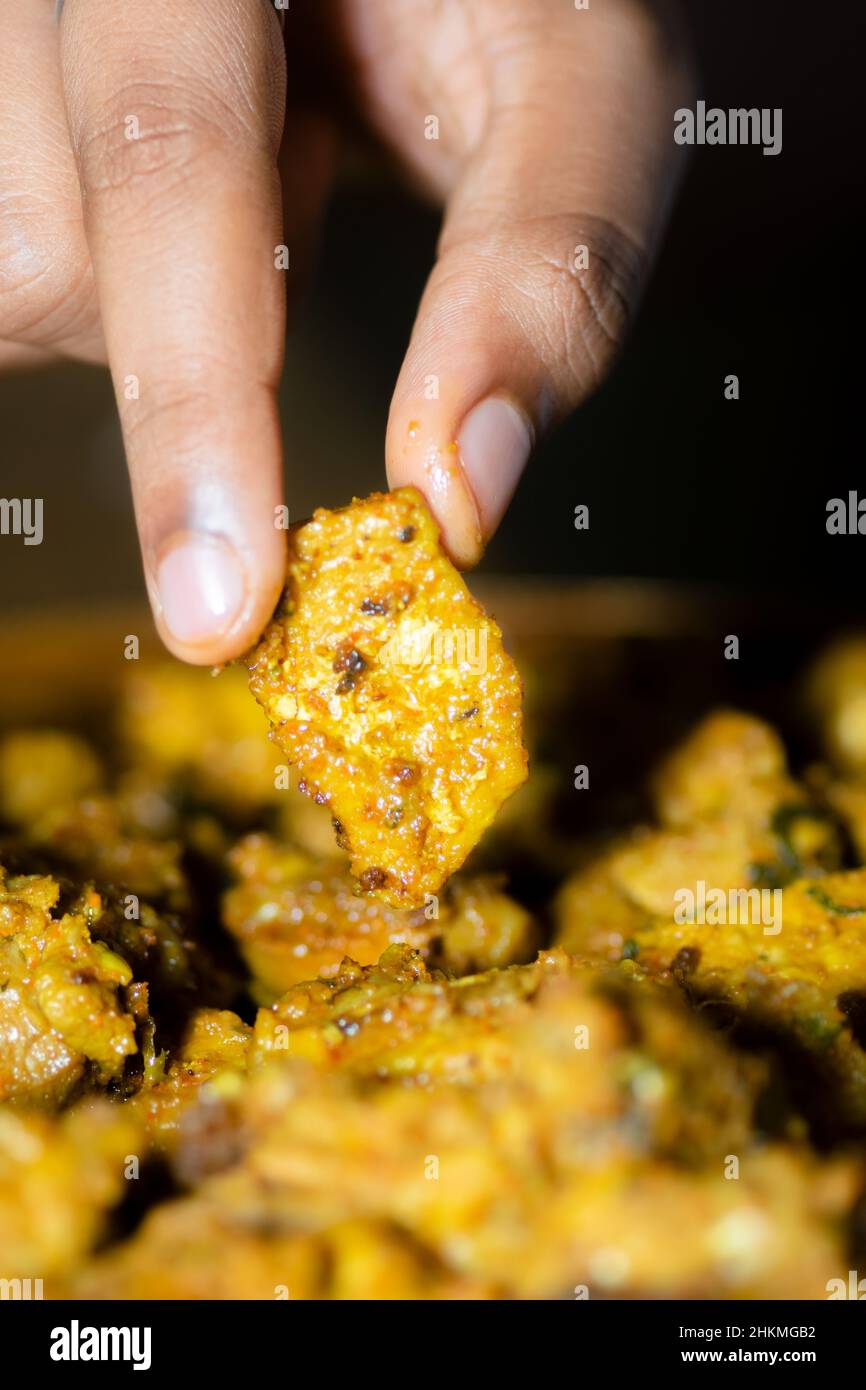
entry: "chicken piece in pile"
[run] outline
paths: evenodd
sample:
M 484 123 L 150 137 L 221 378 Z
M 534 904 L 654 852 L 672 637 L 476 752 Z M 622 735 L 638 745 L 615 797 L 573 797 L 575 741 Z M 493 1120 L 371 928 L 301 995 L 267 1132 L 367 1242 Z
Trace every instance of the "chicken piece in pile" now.
M 420 498 L 405 491 L 317 517 L 293 536 L 287 596 L 249 666 L 281 748 L 274 748 L 239 667 L 219 676 L 142 660 L 128 682 L 114 739 L 99 751 L 64 730 L 15 731 L 0 746 L 0 1279 L 42 1279 L 46 1298 L 818 1298 L 850 1266 L 862 1220 L 866 1108 L 866 874 L 855 812 L 864 770 L 850 755 L 866 698 L 866 659 L 823 668 L 819 717 L 832 721 L 829 764 L 794 778 L 776 732 L 748 714 L 714 713 L 661 763 L 653 784 L 657 822 L 601 847 L 574 846 L 584 867 L 561 885 L 552 916 L 515 900 L 487 841 L 483 876 L 472 865 L 450 878 L 524 772 L 519 681 L 492 622 L 477 608 L 443 555 Z M 685 920 L 677 904 L 702 884 L 745 915 Z M 311 801 L 284 786 L 280 758 L 296 761 Z M 410 667 L 412 634 L 437 657 Z M 462 661 L 437 633 L 463 634 Z M 206 719 L 214 688 L 219 717 Z
M 275 618 L 248 659 L 252 689 L 271 720 L 277 742 L 302 775 L 301 788 L 332 811 L 338 841 L 347 851 L 360 887 L 393 906 L 420 907 L 459 868 L 506 798 L 526 779 L 527 760 L 521 734 L 521 681 L 496 625 L 477 604 L 441 547 L 438 530 L 418 491 L 408 488 L 358 501 L 340 512 L 321 511 L 291 535 L 287 585 Z

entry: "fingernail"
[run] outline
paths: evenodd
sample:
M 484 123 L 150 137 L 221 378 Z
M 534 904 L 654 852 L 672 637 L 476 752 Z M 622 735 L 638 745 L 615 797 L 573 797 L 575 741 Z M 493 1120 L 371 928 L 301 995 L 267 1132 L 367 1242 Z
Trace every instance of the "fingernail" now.
M 475 497 L 485 535 L 489 536 L 493 532 L 504 513 L 528 460 L 533 444 L 532 430 L 524 415 L 505 398 L 489 397 L 473 408 L 465 418 L 458 437 L 458 445 L 462 466 Z
M 156 582 L 162 622 L 177 642 L 193 644 L 212 640 L 229 631 L 241 611 L 245 597 L 245 574 L 237 553 L 227 542 L 218 537 L 184 532 L 169 542 L 158 564 Z

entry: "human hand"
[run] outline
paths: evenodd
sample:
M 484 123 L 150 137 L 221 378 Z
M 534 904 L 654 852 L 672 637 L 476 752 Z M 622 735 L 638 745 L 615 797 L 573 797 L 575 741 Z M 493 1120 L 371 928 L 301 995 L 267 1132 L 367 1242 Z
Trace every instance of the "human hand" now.
M 275 247 L 285 243 L 302 268 L 327 194 L 338 135 L 336 116 L 314 108 L 295 75 L 307 60 L 312 9 L 298 0 L 287 14 L 288 100 L 283 36 L 270 0 L 67 0 L 58 27 L 52 0 L 0 0 L 0 364 L 35 363 L 60 354 L 110 364 L 122 423 L 149 595 L 163 640 L 181 658 L 210 665 L 238 654 L 255 640 L 270 615 L 283 581 L 285 533 L 273 524 L 281 498 L 282 464 L 276 398 L 284 351 L 286 277 L 275 265 Z M 681 152 L 673 142 L 673 112 L 689 93 L 689 64 L 665 8 L 648 0 L 591 0 L 587 11 L 561 0 L 325 0 L 315 11 L 315 39 L 327 67 L 336 54 L 351 68 L 354 108 L 418 183 L 448 204 L 441 242 L 394 394 L 385 441 L 389 483 L 423 490 L 456 562 L 472 566 L 502 516 L 535 441 L 602 381 L 621 340 L 666 216 Z

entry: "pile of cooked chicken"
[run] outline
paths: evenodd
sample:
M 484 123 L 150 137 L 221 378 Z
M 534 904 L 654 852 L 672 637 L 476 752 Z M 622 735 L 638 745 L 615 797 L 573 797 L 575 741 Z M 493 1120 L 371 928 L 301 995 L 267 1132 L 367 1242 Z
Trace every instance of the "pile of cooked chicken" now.
M 9 730 L 0 743 L 0 1277 L 43 1279 L 46 1297 L 155 1299 L 763 1297 L 822 1298 L 862 1250 L 866 1161 L 866 642 L 847 641 L 828 652 L 811 675 L 808 697 L 827 754 L 794 776 L 775 730 L 749 713 L 713 712 L 658 761 L 651 783 L 652 816 L 630 831 L 569 837 L 556 817 L 556 771 L 543 755 L 459 873 L 409 907 L 364 890 L 331 793 L 302 797 L 303 747 L 289 778 L 240 667 L 213 676 L 168 662 L 140 663 L 126 683 L 114 729 L 93 739 L 62 729 Z M 766 888 L 779 896 L 779 931 L 755 921 L 684 921 L 674 903 L 701 882 L 726 892 Z M 531 697 L 545 676 L 528 668 L 530 753 L 544 742 Z M 338 680 L 373 668 L 365 661 L 319 663 Z M 274 632 L 265 638 L 270 699 L 279 675 Z M 560 879 L 553 899 L 526 892 L 528 863 L 540 884 Z M 348 834 L 365 833 L 361 795 L 353 787 Z M 324 783 L 345 767 L 317 744 Z M 418 820 L 393 851 L 408 866 Z M 509 893 L 509 867 L 521 863 L 519 898 Z M 421 815 L 425 768 L 411 782 Z

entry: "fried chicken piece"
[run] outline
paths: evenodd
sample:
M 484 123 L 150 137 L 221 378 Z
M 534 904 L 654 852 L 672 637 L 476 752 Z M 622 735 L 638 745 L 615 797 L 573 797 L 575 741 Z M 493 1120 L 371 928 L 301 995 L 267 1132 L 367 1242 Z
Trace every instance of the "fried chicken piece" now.
M 566 950 L 610 960 L 631 958 L 654 974 L 671 973 L 694 999 L 724 1001 L 738 1018 L 767 1031 L 795 1052 L 825 1116 L 845 1126 L 866 1124 L 866 1055 L 857 1038 L 866 1039 L 866 879 L 861 872 L 825 873 L 840 856 L 835 825 L 787 776 L 781 746 L 758 721 L 725 715 L 708 720 L 665 765 L 656 781 L 660 810 L 676 828 L 642 832 L 566 883 L 557 901 L 557 940 Z M 684 889 L 698 902 L 702 884 L 705 903 L 715 893 L 717 905 L 701 915 L 682 911 Z M 779 902 L 768 893 L 781 884 Z
M 635 967 L 593 970 L 561 959 L 540 965 L 541 982 L 530 999 L 515 1004 L 512 982 L 527 969 L 491 973 L 487 986 L 504 990 L 502 1039 L 513 1063 L 481 1073 L 472 1085 L 441 1087 L 433 1101 L 424 1088 L 370 1080 L 288 1059 L 258 1069 L 238 1098 L 244 1157 L 224 1173 L 204 1177 L 195 1196 L 153 1212 L 125 1245 L 84 1272 L 71 1291 L 78 1297 L 273 1297 L 277 1282 L 293 1297 L 432 1297 L 450 1288 L 452 1296 L 569 1297 L 585 1286 L 592 1296 L 671 1297 L 826 1297 L 826 1281 L 843 1267 L 845 1226 L 863 1176 L 854 1162 L 823 1166 L 792 1151 L 753 1149 L 747 1132 L 752 1089 L 739 1061 L 669 991 L 643 978 Z M 724 1170 L 732 1154 L 740 1158 L 739 1181 L 727 1181 Z M 223 1251 L 239 1262 L 235 1282 L 228 1286 Z M 347 1230 L 358 1256 L 344 1264 Z M 395 1243 L 417 1257 L 395 1259 Z
M 156 1207 L 132 1241 L 86 1266 L 64 1289 L 64 1295 L 75 1299 L 214 1300 L 334 1299 L 338 1300 L 467 1299 L 486 1296 L 489 1291 L 441 1266 L 430 1254 L 388 1221 L 346 1218 L 323 1229 L 304 1220 L 300 1213 L 286 1213 L 277 1202 L 269 1202 L 262 1186 L 239 1173 L 210 1182 L 202 1193 Z
M 125 683 L 119 714 L 120 736 L 132 765 L 141 766 L 181 788 L 202 803 L 216 806 L 231 815 L 243 817 L 277 800 L 274 770 L 277 759 L 254 706 L 250 704 L 247 680 L 241 668 L 228 668 L 215 677 L 210 671 L 175 662 L 164 661 L 134 670 Z
M 662 828 L 641 827 L 566 881 L 557 899 L 558 941 L 568 950 L 618 960 L 630 936 L 656 918 L 673 918 L 680 891 L 703 881 L 708 887 L 725 891 L 776 887 L 808 874 L 819 875 L 840 867 L 842 843 L 834 819 L 788 773 L 783 750 L 772 729 L 751 716 L 724 712 L 708 717 L 661 766 L 654 779 L 654 797 Z
M 75 1268 L 104 1232 L 108 1215 L 125 1194 L 129 1158 L 141 1154 L 140 1127 L 128 1109 L 99 1099 L 78 1106 L 59 1118 L 22 1112 L 8 1107 L 0 1108 L 0 1277 L 12 1279 L 35 1278 L 45 1280 L 44 1297 L 58 1297 L 59 1279 Z
M 745 886 L 761 881 L 773 887 L 804 873 L 828 871 L 841 866 L 841 843 L 834 820 L 789 773 L 784 747 L 773 729 L 755 717 L 733 711 L 721 711 L 706 717 L 672 754 L 663 761 L 653 780 L 654 804 L 663 827 L 703 838 L 700 842 L 719 856 L 728 856 L 732 871 L 750 853 Z
M 102 888 L 113 889 L 117 894 L 128 892 L 145 899 L 154 906 L 181 913 L 189 908 L 189 890 L 181 864 L 182 847 L 179 841 L 142 833 L 127 822 L 122 803 L 114 796 L 106 793 L 50 808 L 26 828 L 27 844 L 72 877 L 95 880 Z
M 121 776 L 118 792 L 132 810 L 142 807 L 138 819 L 144 827 L 154 810 L 162 820 L 162 835 L 181 832 L 211 859 L 218 860 L 232 842 L 231 827 L 237 831 L 266 823 L 299 847 L 315 854 L 336 855 L 332 819 L 326 808 L 296 793 L 297 777 L 270 740 L 259 710 L 250 700 L 248 675 L 239 665 L 226 668 L 215 674 L 177 662 L 166 661 L 135 670 L 123 689 L 119 720 L 121 738 L 130 764 Z
M 7 877 L 0 868 L 0 1098 L 43 1104 L 64 1102 L 89 1067 L 96 1083 L 104 1084 L 122 1074 L 127 1057 L 136 1052 L 135 1023 L 122 991 L 133 982 L 129 963 L 93 936 L 92 927 L 102 908 L 101 898 L 93 892 L 77 910 L 56 914 L 61 889 L 55 880 L 38 876 Z
M 147 1082 L 156 1053 L 174 1033 L 209 975 L 210 967 L 179 921 L 140 901 L 107 897 L 91 885 L 73 886 L 46 875 L 10 875 L 0 866 L 0 1098 L 47 1106 L 65 1103 L 78 1089 L 115 1083 L 130 1091 Z M 126 1059 L 140 1052 L 145 1075 L 130 1074 Z
M 568 948 L 616 959 L 626 954 L 654 975 L 672 975 L 694 1000 L 723 1001 L 744 1021 L 768 1031 L 793 1052 L 802 1085 L 812 1091 L 811 1104 L 823 1124 L 844 1128 L 866 1126 L 866 870 L 796 881 L 782 889 L 778 935 L 766 934 L 756 910 L 745 911 L 719 925 L 657 917 L 631 918 L 625 943 L 618 928 L 594 926 L 584 904 L 573 915 L 567 898 L 563 899 L 560 939 Z
M 76 801 L 103 786 L 104 774 L 99 760 L 85 741 L 64 730 L 18 730 L 5 736 L 0 743 L 0 818 L 12 825 L 21 826 L 29 824 L 58 805 Z
M 252 1029 L 230 1010 L 199 1008 L 194 1011 L 180 1043 L 167 1064 L 164 1054 L 154 1058 L 153 1066 L 142 1087 L 129 1104 L 135 1108 L 155 1149 L 165 1152 L 174 1146 L 184 1117 L 193 1101 L 198 1099 L 203 1088 L 210 1088 L 210 1100 L 214 1111 L 236 1092 L 232 1081 L 246 1070 Z M 208 1154 L 208 1160 L 221 1167 L 225 1156 L 218 1143 L 220 1127 L 216 1122 L 200 1126 L 202 1144 L 216 1148 L 216 1154 Z M 200 1158 L 199 1170 L 207 1164 Z
M 270 1002 L 295 983 L 336 974 L 345 956 L 362 965 L 373 964 L 392 943 L 406 943 L 454 974 L 530 959 L 536 944 L 536 930 L 529 914 L 501 890 L 497 878 L 456 879 L 424 909 L 396 909 L 361 895 L 343 863 L 332 859 L 316 858 L 260 834 L 248 836 L 233 849 L 228 859 L 237 881 L 223 898 L 223 921 L 237 941 L 254 978 L 253 993 L 260 1002 Z
M 598 970 L 559 951 L 543 952 L 534 963 L 452 980 L 428 972 L 416 951 L 394 945 L 375 966 L 363 968 L 347 960 L 336 979 L 297 985 L 271 1008 L 258 1011 L 251 1059 L 256 1063 L 272 1058 L 301 1059 L 360 1078 L 412 1083 L 424 1087 L 447 1083 L 470 1088 L 497 1077 L 520 1079 L 528 1062 L 519 1045 L 559 979 L 569 988 L 577 1009 L 569 1045 L 599 1047 L 603 1057 L 635 1040 L 653 1056 L 654 1082 L 634 1058 L 623 1064 L 622 1082 L 650 1091 L 658 1085 L 653 1116 L 659 1148 L 692 1161 L 703 1153 L 705 1142 L 745 1143 L 754 1092 L 764 1073 L 754 1060 L 736 1058 L 693 1022 L 672 991 L 645 984 L 634 967 Z M 599 1061 L 597 1084 L 608 1089 L 612 1082 Z M 677 1073 L 675 1082 L 661 1080 L 666 1067 Z M 705 1123 L 711 1111 L 718 1127 L 711 1132 Z M 674 1096 L 690 1098 L 678 1111 Z
M 830 761 L 841 773 L 858 777 L 866 776 L 866 637 L 856 636 L 835 642 L 821 655 L 808 675 L 806 686 L 807 703 L 818 720 L 823 743 Z
M 408 488 L 358 501 L 340 512 L 320 510 L 291 536 L 287 586 L 275 617 L 257 647 L 247 657 L 251 688 L 270 719 L 276 741 L 302 773 L 301 789 L 330 809 L 361 889 L 394 907 L 420 907 L 460 866 L 502 804 L 526 777 L 526 755 L 521 740 L 521 682 L 496 625 L 473 599 L 441 548 L 437 529 L 418 491 Z

